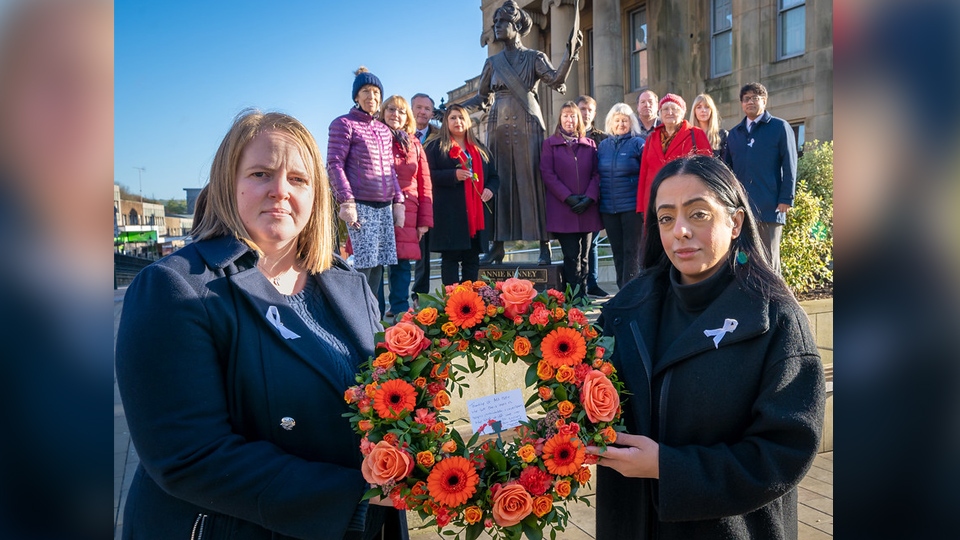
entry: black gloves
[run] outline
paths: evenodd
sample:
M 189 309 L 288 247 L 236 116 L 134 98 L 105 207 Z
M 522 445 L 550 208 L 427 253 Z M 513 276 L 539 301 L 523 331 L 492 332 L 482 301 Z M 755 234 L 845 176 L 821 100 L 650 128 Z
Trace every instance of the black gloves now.
M 565 203 L 573 209 L 576 205 L 580 203 L 580 196 L 576 195 L 571 195 L 565 199 Z
M 571 206 L 571 210 L 576 214 L 581 214 L 586 211 L 588 207 L 594 203 L 594 200 L 586 196 L 581 195 L 579 198 L 579 202 L 575 205 Z M 568 205 L 569 203 L 569 197 L 568 199 Z

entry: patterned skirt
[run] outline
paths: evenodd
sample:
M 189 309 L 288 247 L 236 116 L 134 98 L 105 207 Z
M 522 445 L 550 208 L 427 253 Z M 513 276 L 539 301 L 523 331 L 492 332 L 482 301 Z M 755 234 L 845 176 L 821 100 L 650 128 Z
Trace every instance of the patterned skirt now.
M 354 267 L 358 269 L 372 268 L 383 265 L 392 265 L 397 263 L 397 256 L 393 217 L 391 203 L 381 207 L 372 206 L 362 201 L 358 201 L 356 205 L 360 230 L 348 226 L 348 232 L 352 246 L 354 258 Z

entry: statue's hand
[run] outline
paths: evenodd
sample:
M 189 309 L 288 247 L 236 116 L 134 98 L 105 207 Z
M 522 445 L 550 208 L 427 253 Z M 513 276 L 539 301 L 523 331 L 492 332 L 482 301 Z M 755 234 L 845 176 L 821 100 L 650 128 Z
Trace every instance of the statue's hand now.
M 579 53 L 582 47 L 583 43 L 583 35 L 582 31 L 578 31 L 575 42 L 573 44 L 573 51 L 569 50 L 570 48 L 570 44 L 568 44 L 568 52 L 570 56 L 571 61 L 578 60 L 579 58 Z
M 555 90 L 561 94 L 565 94 L 566 92 L 566 87 L 565 83 L 561 83 Z

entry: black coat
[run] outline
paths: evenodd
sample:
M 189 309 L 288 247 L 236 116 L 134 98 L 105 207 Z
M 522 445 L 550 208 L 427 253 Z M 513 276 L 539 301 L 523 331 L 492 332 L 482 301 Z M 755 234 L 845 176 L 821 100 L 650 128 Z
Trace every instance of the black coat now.
M 204 524 L 204 538 L 261 539 L 295 538 L 312 539 L 342 538 L 367 486 L 360 472 L 359 438 L 342 415 L 346 411 L 344 375 L 322 357 L 315 337 L 288 303 L 256 267 L 257 255 L 237 239 L 226 237 L 193 243 L 143 270 L 127 290 L 116 351 L 116 375 L 131 435 L 141 461 L 129 492 L 124 515 L 124 537 L 143 539 L 189 538 L 194 525 Z M 338 259 L 334 267 L 313 277 L 339 317 L 346 341 L 358 352 L 357 365 L 373 353 L 377 308 L 363 276 Z M 282 325 L 302 337 L 288 340 L 266 319 L 269 307 L 276 306 Z M 387 512 L 396 523 L 398 512 L 371 506 L 367 512 Z M 292 417 L 296 423 L 289 431 L 280 426 L 282 417 Z M 404 533 L 406 519 L 399 513 Z
M 605 333 L 616 337 L 612 359 L 630 394 L 623 413 L 629 432 L 650 437 L 659 444 L 659 480 L 626 478 L 610 468 L 598 467 L 596 537 L 600 540 L 625 539 L 797 539 L 797 508 L 796 487 L 812 463 L 818 449 L 824 411 L 825 392 L 822 365 L 805 314 L 795 301 L 770 301 L 745 291 L 734 280 L 675 342 L 662 358 L 653 359 L 663 296 L 670 286 L 667 272 L 653 270 L 632 281 L 605 306 L 601 320 Z M 723 336 L 717 348 L 703 330 L 722 328 L 727 318 L 738 320 L 736 330 Z M 658 433 L 652 433 L 653 415 L 658 415 Z M 661 398 L 653 403 L 656 384 Z
M 440 137 L 429 140 L 424 148 L 430 168 L 431 179 L 433 184 L 434 210 L 434 226 L 430 234 L 430 251 L 439 252 L 471 249 L 471 241 L 466 214 L 466 202 L 464 190 L 464 183 L 456 179 L 456 170 L 461 162 L 450 157 L 448 152 L 440 152 Z M 491 159 L 483 159 L 484 187 L 489 189 L 496 195 L 485 206 L 485 230 L 490 230 L 492 223 L 491 215 L 486 208 L 493 206 L 499 186 L 499 177 Z M 485 245 L 487 238 L 486 233 L 480 233 L 481 246 Z

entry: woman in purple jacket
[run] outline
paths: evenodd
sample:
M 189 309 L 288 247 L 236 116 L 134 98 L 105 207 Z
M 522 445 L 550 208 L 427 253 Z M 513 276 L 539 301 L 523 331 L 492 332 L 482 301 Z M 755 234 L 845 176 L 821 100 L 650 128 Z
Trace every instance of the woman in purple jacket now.
M 389 127 L 375 119 L 381 104 L 383 88 L 379 79 L 362 66 L 357 71 L 351 95 L 356 105 L 347 114 L 334 119 L 329 128 L 327 159 L 327 168 L 336 201 L 340 204 L 339 217 L 346 223 L 354 255 L 354 267 L 365 275 L 371 290 L 375 295 L 383 278 L 383 265 L 396 265 L 397 259 L 394 226 L 403 227 L 405 214 L 404 198 L 394 167 L 393 144 L 394 137 Z
M 570 100 L 562 106 L 555 134 L 544 141 L 541 154 L 540 169 L 546 192 L 546 229 L 559 241 L 563 256 L 563 273 L 564 283 L 574 288 L 578 297 L 586 296 L 587 255 L 593 232 L 603 228 L 596 202 L 599 196 L 599 175 L 595 142 L 585 136 L 585 127 L 579 108 Z

